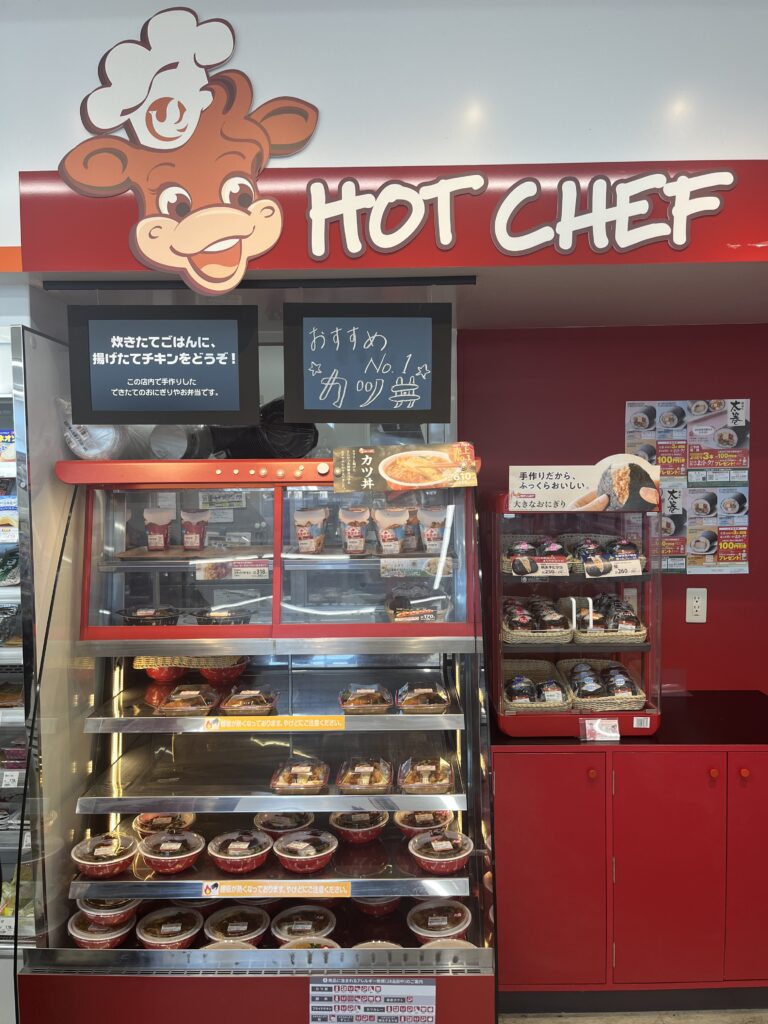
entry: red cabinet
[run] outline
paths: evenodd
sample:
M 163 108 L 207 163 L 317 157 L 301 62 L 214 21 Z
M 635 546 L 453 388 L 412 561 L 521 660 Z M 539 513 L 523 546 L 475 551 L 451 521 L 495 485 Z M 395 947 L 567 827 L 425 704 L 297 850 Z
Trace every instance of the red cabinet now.
M 607 942 L 606 755 L 599 750 L 593 753 L 505 754 L 494 758 L 495 802 L 496 905 L 499 957 L 499 981 L 502 986 L 604 984 L 606 980 Z
M 718 981 L 723 978 L 723 938 L 725 917 L 726 813 L 727 772 L 724 752 L 614 752 L 613 853 L 615 860 L 614 908 L 614 982 L 639 984 Z
M 768 752 L 747 752 L 728 753 L 728 810 L 725 975 L 726 980 L 768 979 L 768 943 L 765 938 L 768 912 Z

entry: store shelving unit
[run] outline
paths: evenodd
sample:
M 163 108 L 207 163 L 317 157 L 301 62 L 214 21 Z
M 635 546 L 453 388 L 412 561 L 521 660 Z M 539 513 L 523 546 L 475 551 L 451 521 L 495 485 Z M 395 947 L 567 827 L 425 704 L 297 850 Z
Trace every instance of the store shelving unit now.
M 492 995 L 494 954 L 484 876 L 488 870 L 489 801 L 485 739 L 486 705 L 480 656 L 475 519 L 471 495 L 458 491 L 407 495 L 413 503 L 453 505 L 453 530 L 438 558 L 410 551 L 393 560 L 375 553 L 373 533 L 363 557 L 344 554 L 337 530 L 337 508 L 378 499 L 333 493 L 328 464 L 308 463 L 60 464 L 60 479 L 80 487 L 62 558 L 64 578 L 54 600 L 53 616 L 76 625 L 68 653 L 81 670 L 68 678 L 71 744 L 57 749 L 76 768 L 75 777 L 45 804 L 59 812 L 55 830 L 67 841 L 108 828 L 130 829 L 134 814 L 166 810 L 195 812 L 195 828 L 208 839 L 228 828 L 249 826 L 256 812 L 310 810 L 321 828 L 333 811 L 451 809 L 457 828 L 472 837 L 475 849 L 467 868 L 447 877 L 420 870 L 391 821 L 382 839 L 362 848 L 342 844 L 328 868 L 312 876 L 291 875 L 272 854 L 264 867 L 246 877 L 224 876 L 204 854 L 193 869 L 177 876 L 156 876 L 138 854 L 130 871 L 112 880 L 86 880 L 64 858 L 50 881 L 46 921 L 38 922 L 47 939 L 25 955 L 25 971 L 120 975 L 121 971 L 219 976 L 245 971 L 256 986 L 269 974 L 303 986 L 314 973 L 339 970 L 360 976 L 405 974 L 454 985 L 456 978 L 480 979 Z M 133 897 L 152 900 L 214 898 L 233 879 L 253 898 L 332 899 L 344 918 L 350 896 L 458 897 L 472 909 L 471 939 L 478 948 L 456 951 L 416 947 L 391 950 L 292 951 L 265 947 L 223 957 L 203 948 L 174 955 L 133 948 L 97 951 L 72 949 L 63 925 L 75 899 Z M 238 682 L 272 690 L 279 700 L 275 716 L 230 719 L 215 710 L 205 717 L 163 716 L 144 700 L 149 680 L 132 662 L 136 655 L 208 658 L 221 655 L 248 657 L 248 668 Z M 145 506 L 197 509 L 211 490 L 219 494 L 215 531 L 259 534 L 258 544 L 204 550 L 201 558 L 177 549 L 147 557 L 139 522 Z M 400 792 L 395 783 L 387 794 L 351 795 L 339 792 L 335 773 L 349 755 L 384 757 L 396 770 L 409 757 L 443 758 L 453 768 L 453 782 L 447 793 L 414 795 Z M 407 714 L 395 708 L 377 715 L 344 715 L 338 696 L 347 686 L 383 684 L 393 692 L 412 682 L 442 685 L 450 704 L 439 714 Z M 279 761 L 300 755 L 318 756 L 331 767 L 329 786 L 315 795 L 276 795 L 269 783 Z M 325 549 L 311 555 L 297 550 L 293 511 L 318 505 L 330 509 Z M 387 603 L 400 585 L 435 593 L 439 613 L 414 621 L 393 621 Z M 133 625 L 120 613 L 142 604 L 175 607 L 179 618 L 160 626 Z M 200 625 L 201 609 L 247 608 L 245 618 L 232 625 Z M 52 742 L 41 736 L 43 768 L 55 758 Z M 85 565 L 78 574 L 76 553 L 83 536 Z M 190 669 L 190 681 L 203 681 Z

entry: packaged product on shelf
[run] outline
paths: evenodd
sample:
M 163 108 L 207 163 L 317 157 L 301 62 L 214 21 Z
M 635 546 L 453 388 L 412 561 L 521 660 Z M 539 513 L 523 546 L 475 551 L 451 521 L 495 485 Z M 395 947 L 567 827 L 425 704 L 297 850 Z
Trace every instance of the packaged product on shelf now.
M 548 704 L 563 704 L 566 700 L 566 694 L 564 686 L 557 679 L 551 678 L 537 684 L 536 689 L 537 699 Z
M 136 840 L 127 834 L 114 832 L 101 834 L 82 841 L 71 850 L 71 858 L 80 872 L 84 877 L 98 879 L 110 878 L 123 873 L 130 867 L 138 848 Z
M 116 614 L 122 618 L 127 625 L 136 626 L 169 626 L 177 623 L 180 612 L 171 606 L 141 606 L 130 609 L 119 609 Z
M 346 794 L 386 793 L 390 788 L 392 783 L 392 766 L 383 759 L 375 758 L 355 757 L 344 762 L 338 772 L 336 783 L 340 792 Z
M 159 812 L 155 813 L 141 813 L 133 819 L 132 828 L 141 838 L 161 832 L 182 832 L 190 830 L 196 819 L 196 815 L 190 812 L 182 813 Z
M 273 849 L 282 867 L 291 872 L 303 874 L 324 870 L 330 863 L 338 847 L 338 839 L 330 833 L 322 830 L 305 830 L 286 835 L 276 840 Z
M 408 519 L 406 523 L 403 542 L 403 551 L 411 553 L 420 550 L 420 528 L 418 516 L 418 507 L 408 508 Z
M 373 517 L 377 532 L 379 547 L 382 555 L 398 555 L 402 553 L 406 525 L 409 521 L 410 515 L 408 508 L 388 508 L 384 509 L 374 509 Z
M 353 898 L 352 903 L 364 915 L 375 918 L 385 917 L 397 910 L 401 903 L 401 896 L 382 896 L 384 897 Z M 360 944 L 355 948 L 364 948 L 365 944 Z
M 385 830 L 390 815 L 383 811 L 353 811 L 332 813 L 329 820 L 330 827 L 336 832 L 343 842 L 355 845 L 363 845 L 378 839 Z
M 351 687 L 342 691 L 339 695 L 339 703 L 345 714 L 385 714 L 394 704 L 391 692 L 383 686 L 378 684 L 374 684 L 369 686 Z
M 324 549 L 329 511 L 328 507 L 317 507 L 319 508 L 298 510 L 293 513 L 299 552 L 305 554 L 318 554 Z
M 146 949 L 167 950 L 179 950 L 189 948 L 202 930 L 204 922 L 203 915 L 196 910 L 170 907 L 156 910 L 143 917 L 137 924 L 136 934 L 139 941 Z
M 176 517 L 175 509 L 149 507 L 144 509 L 144 521 L 147 534 L 147 550 L 152 551 L 168 550 L 169 546 L 170 525 Z
M 325 950 L 339 949 L 342 947 L 336 942 L 327 938 L 298 938 L 290 940 L 284 944 L 283 948 L 288 949 Z
M 212 941 L 221 941 L 236 940 L 247 943 L 252 947 L 259 946 L 270 925 L 270 919 L 267 913 L 260 908 L 235 905 L 218 910 L 204 922 L 204 935 Z
M 200 685 L 194 686 L 183 684 L 174 688 L 170 694 L 157 710 L 159 714 L 169 716 L 204 716 L 217 706 L 221 695 L 210 685 Z
M 273 714 L 277 708 L 277 695 L 270 691 L 256 689 L 247 684 L 241 687 L 233 689 L 231 693 L 223 702 L 220 707 L 221 714 L 228 715 L 263 716 Z
M 186 511 L 182 510 L 180 515 L 182 531 L 182 543 L 184 550 L 202 550 L 206 545 L 206 533 L 210 515 L 210 510 L 198 511 Z
M 139 851 L 148 867 L 160 874 L 177 874 L 194 866 L 206 845 L 203 837 L 190 831 L 184 832 L 160 832 L 144 837 L 139 844 Z
M 265 832 L 274 840 L 279 838 L 287 833 L 310 828 L 314 821 L 314 815 L 307 812 L 269 812 L 257 814 L 254 818 L 254 824 L 256 828 Z
M 82 949 L 99 950 L 114 949 L 119 947 L 126 941 L 136 922 L 135 914 L 130 915 L 128 919 L 121 924 L 113 925 L 98 922 L 86 916 L 84 912 L 80 911 L 71 917 L 68 923 L 68 932 L 75 945 Z
M 472 922 L 472 914 L 464 904 L 454 900 L 437 898 L 423 901 L 409 911 L 407 918 L 408 926 L 421 945 L 436 939 L 464 939 Z
M 517 675 L 505 683 L 504 691 L 505 697 L 508 702 L 512 704 L 532 704 L 536 702 L 537 697 L 535 685 L 531 679 L 522 675 Z
M 441 552 L 443 546 L 447 514 L 446 506 L 437 507 L 425 507 L 419 508 L 417 513 L 423 547 L 428 554 L 437 554 Z
M 271 931 L 275 939 L 282 945 L 294 939 L 306 939 L 311 940 L 324 939 L 330 936 L 336 928 L 337 921 L 334 913 L 324 907 L 310 904 L 291 907 L 283 911 L 272 920 Z
M 212 686 L 224 686 L 233 682 L 244 673 L 248 665 L 248 657 L 233 657 L 221 656 L 199 664 L 200 673 Z
M 412 582 L 393 587 L 391 594 L 386 601 L 386 611 L 391 622 L 433 622 L 444 621 L 448 618 L 452 605 L 450 598 L 443 590 L 424 583 Z
M 279 794 L 308 794 L 321 792 L 327 784 L 330 772 L 329 766 L 318 759 L 312 758 L 292 758 L 278 765 L 273 774 L 270 785 L 272 790 Z
M 342 507 L 339 511 L 339 521 L 342 545 L 343 551 L 348 554 L 365 554 L 367 529 L 371 514 L 370 509 L 366 507 Z
M 467 867 L 474 845 L 471 839 L 461 833 L 446 831 L 438 834 L 426 833 L 411 837 L 407 848 L 421 869 L 429 873 L 444 875 L 452 874 Z
M 453 770 L 450 762 L 441 757 L 433 757 L 419 758 L 408 758 L 401 766 L 398 775 L 398 786 L 404 794 L 443 794 L 448 792 L 452 789 L 454 780 Z
M 91 924 L 100 925 L 106 928 L 117 928 L 131 921 L 131 928 L 135 922 L 135 915 L 142 902 L 138 899 L 123 898 L 113 899 L 99 899 L 88 898 L 77 900 L 77 908 Z
M 437 714 L 445 712 L 450 704 L 450 698 L 445 688 L 438 684 L 426 685 L 418 683 L 407 683 L 398 690 L 396 697 L 396 707 L 405 714 Z
M 454 812 L 447 810 L 435 810 L 433 811 L 399 811 L 395 813 L 394 818 L 395 824 L 405 837 L 409 839 L 418 834 L 445 831 L 451 827 L 455 817 Z
M 273 844 L 272 839 L 265 833 L 257 830 L 243 829 L 243 830 L 228 832 L 217 836 L 208 843 L 208 853 L 212 861 L 224 872 L 238 874 L 254 871 L 265 863 Z

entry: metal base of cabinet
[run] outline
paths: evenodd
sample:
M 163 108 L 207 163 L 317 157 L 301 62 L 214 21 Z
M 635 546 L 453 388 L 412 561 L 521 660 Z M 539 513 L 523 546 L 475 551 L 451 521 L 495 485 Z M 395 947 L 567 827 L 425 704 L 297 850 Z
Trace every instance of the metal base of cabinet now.
M 76 813 L 141 813 L 145 812 L 248 813 L 286 809 L 294 811 L 413 810 L 449 809 L 466 811 L 467 802 L 458 761 L 439 733 L 420 735 L 417 747 L 396 733 L 378 744 L 383 756 L 393 763 L 394 772 L 402 761 L 416 753 L 421 757 L 445 757 L 453 764 L 455 792 L 442 795 L 410 795 L 397 793 L 374 795 L 342 795 L 332 781 L 323 795 L 277 795 L 268 787 L 275 764 L 291 754 L 287 741 L 270 736 L 263 740 L 233 736 L 177 737 L 171 750 L 166 747 L 156 752 L 147 744 L 122 755 L 78 800 Z M 293 742 L 293 754 L 322 757 L 331 767 L 331 781 L 345 757 L 366 752 L 360 745 L 367 742 L 335 733 L 321 737 L 307 736 Z M 186 739 L 192 743 L 207 743 L 209 754 L 216 740 L 226 740 L 226 748 L 218 747 L 216 758 L 198 757 L 191 747 L 182 750 L 180 741 Z
M 260 638 L 241 639 L 237 638 L 173 640 L 153 639 L 127 639 L 110 638 L 80 641 L 76 645 L 77 654 L 83 656 L 108 657 L 144 655 L 150 653 L 157 656 L 275 655 L 334 654 L 366 655 L 371 654 L 476 654 L 482 650 L 482 638 L 473 636 L 439 636 L 399 637 L 394 636 L 370 637 Z
M 23 973 L 28 975 L 40 973 L 177 975 L 202 974 L 219 971 L 226 973 L 296 975 L 361 972 L 370 975 L 428 976 L 445 975 L 493 975 L 494 957 L 492 949 L 426 950 L 419 948 L 396 950 L 286 950 L 256 949 L 252 951 L 206 950 L 198 949 L 162 952 L 150 950 L 120 949 L 99 951 L 62 948 L 25 950 Z

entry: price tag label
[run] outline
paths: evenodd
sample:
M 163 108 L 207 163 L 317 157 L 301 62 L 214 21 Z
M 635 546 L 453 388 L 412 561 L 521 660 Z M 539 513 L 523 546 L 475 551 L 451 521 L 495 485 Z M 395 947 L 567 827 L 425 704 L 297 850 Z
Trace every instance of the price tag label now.
M 18 788 L 19 785 L 20 771 L 3 771 L 1 785 L 3 789 L 10 788 Z
M 203 898 L 298 898 L 302 899 L 339 898 L 349 898 L 352 894 L 350 881 L 331 881 L 304 879 L 286 881 L 272 880 L 245 879 L 224 881 L 214 880 L 201 882 L 199 896 Z
M 619 719 L 595 718 L 580 719 L 580 726 L 581 740 L 589 742 L 618 742 L 620 738 Z
M 287 731 L 302 732 L 344 731 L 346 727 L 346 719 L 344 715 L 324 716 L 224 716 L 216 718 L 205 718 L 201 720 L 201 731 L 208 732 L 278 732 Z
M 14 917 L 0 917 L 0 937 L 8 937 L 13 935 L 14 931 Z
M 527 582 L 534 582 L 543 577 L 561 577 L 569 575 L 569 567 L 566 559 L 558 558 L 550 558 L 526 557 L 524 558 L 513 558 L 511 564 L 512 574 Z

